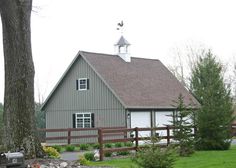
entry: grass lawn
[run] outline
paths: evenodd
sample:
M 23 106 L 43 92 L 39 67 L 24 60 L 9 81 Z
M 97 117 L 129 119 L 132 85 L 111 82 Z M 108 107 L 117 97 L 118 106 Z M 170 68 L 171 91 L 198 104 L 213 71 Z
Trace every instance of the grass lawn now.
M 174 168 L 236 168 L 236 146 L 232 146 L 230 150 L 224 151 L 198 151 L 194 153 L 191 157 L 180 157 L 176 162 Z M 111 166 L 115 168 L 134 168 L 136 167 L 134 163 L 133 164 L 130 158 L 125 158 L 127 159 L 116 159 L 107 161 L 99 162 L 91 162 L 90 166 Z

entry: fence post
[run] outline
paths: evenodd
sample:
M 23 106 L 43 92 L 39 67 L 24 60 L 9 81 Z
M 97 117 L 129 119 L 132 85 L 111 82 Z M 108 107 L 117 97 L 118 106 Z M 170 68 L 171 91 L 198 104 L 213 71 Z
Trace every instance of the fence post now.
M 71 129 L 68 129 L 68 138 L 67 136 L 68 140 L 67 138 L 68 142 L 66 143 L 71 144 Z
M 135 127 L 135 144 L 136 152 L 138 149 L 138 145 L 139 147 L 138 140 L 139 142 L 138 131 L 138 127 Z
M 167 147 L 170 143 L 170 128 L 168 124 L 166 128 L 167 132 Z
M 98 136 L 99 150 L 99 155 L 100 159 L 99 157 L 100 161 L 103 161 L 104 154 L 103 149 L 103 133 L 101 128 L 99 128 L 98 131 Z

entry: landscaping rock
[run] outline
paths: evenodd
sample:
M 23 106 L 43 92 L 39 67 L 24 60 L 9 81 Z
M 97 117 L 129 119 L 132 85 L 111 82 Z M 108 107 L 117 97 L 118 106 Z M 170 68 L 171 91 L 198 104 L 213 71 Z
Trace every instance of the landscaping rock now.
M 86 166 L 82 166 L 77 162 L 79 161 L 67 161 L 59 159 L 30 159 L 32 160 L 27 160 L 25 161 L 26 165 L 29 165 L 26 167 L 37 168 L 112 168 L 110 167 L 94 167 Z
M 68 166 L 68 163 L 67 162 L 63 162 L 61 163 L 60 164 L 60 168 L 64 168 Z

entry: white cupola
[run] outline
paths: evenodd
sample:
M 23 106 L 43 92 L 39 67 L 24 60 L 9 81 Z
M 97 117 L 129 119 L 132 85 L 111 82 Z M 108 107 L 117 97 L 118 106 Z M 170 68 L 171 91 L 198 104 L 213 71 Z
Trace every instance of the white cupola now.
M 131 44 L 122 36 L 121 36 L 117 43 L 113 46 L 115 46 L 115 50 L 116 54 L 120 56 L 123 60 L 127 62 L 131 62 L 131 57 L 129 51 L 129 47 Z

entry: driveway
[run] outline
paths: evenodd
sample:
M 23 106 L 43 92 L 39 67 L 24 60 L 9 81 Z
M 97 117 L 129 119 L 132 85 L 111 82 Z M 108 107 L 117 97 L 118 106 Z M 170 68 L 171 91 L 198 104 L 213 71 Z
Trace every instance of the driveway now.
M 86 152 L 64 152 L 59 155 L 61 155 L 61 159 L 71 161 L 78 160 L 80 155 L 81 156 Z

